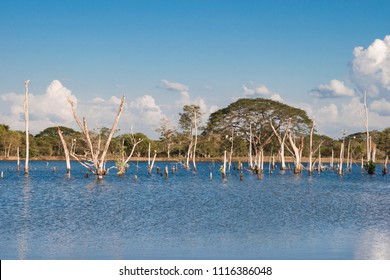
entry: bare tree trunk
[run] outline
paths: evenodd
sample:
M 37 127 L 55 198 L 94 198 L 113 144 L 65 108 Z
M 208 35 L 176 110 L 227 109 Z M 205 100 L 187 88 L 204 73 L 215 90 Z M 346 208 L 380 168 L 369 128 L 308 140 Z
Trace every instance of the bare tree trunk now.
M 261 148 L 260 153 L 261 160 L 260 167 L 261 172 L 265 171 L 264 170 L 264 150 L 265 149 Z
M 343 141 L 341 145 L 340 154 L 339 163 L 339 167 L 338 171 L 339 175 L 343 175 L 343 165 L 344 149 L 344 138 Z
M 276 135 L 280 145 L 279 153 L 281 161 L 281 168 L 282 170 L 286 170 L 285 155 L 285 142 L 287 138 L 288 131 L 290 123 L 290 121 L 282 138 L 281 133 L 278 133 L 273 125 L 272 120 L 270 120 L 270 124 L 272 129 L 273 129 L 274 134 Z
M 19 151 L 19 147 L 17 147 L 17 166 L 16 171 L 19 172 L 20 166 L 20 158 Z
M 150 155 L 151 149 L 151 145 L 149 142 L 148 149 L 148 169 L 150 169 L 151 163 L 151 159 Z
M 334 151 L 332 147 L 332 153 L 330 163 L 330 169 L 333 170 L 334 168 L 333 164 L 334 166 Z
M 366 99 L 366 91 L 364 94 L 364 102 L 363 106 L 364 106 L 365 117 L 363 117 L 359 107 L 359 113 L 366 129 L 366 140 L 367 158 L 367 162 L 371 161 L 371 150 L 370 139 L 368 123 L 368 113 Z
M 348 172 L 350 172 L 350 145 L 351 141 L 350 139 L 348 143 L 347 154 L 347 161 L 346 165 L 347 165 L 346 167 Z
M 155 153 L 150 167 L 148 171 L 149 175 L 153 169 L 154 164 L 156 157 L 156 150 Z
M 189 163 L 191 155 L 193 145 L 193 141 L 192 128 L 190 130 L 189 138 L 190 142 L 187 153 L 186 168 L 189 169 L 190 167 Z
M 321 156 L 320 145 L 318 150 L 319 150 L 318 154 L 319 152 L 318 157 L 318 173 L 320 174 L 322 170 L 322 163 Z
M 29 80 L 26 80 L 25 82 L 25 86 L 26 90 L 24 103 L 25 119 L 25 126 L 26 144 L 26 153 L 25 162 L 24 173 L 27 174 L 29 173 L 29 166 L 28 168 L 29 162 L 29 121 L 28 102 L 28 97 L 29 91 L 28 93 Z
M 249 146 L 249 165 L 251 170 L 253 170 L 253 166 L 252 151 L 252 132 L 251 123 L 250 125 L 250 131 Z
M 226 179 L 226 164 L 227 160 L 226 149 L 224 152 L 224 159 L 222 171 L 221 174 L 222 172 L 222 179 Z
M 60 137 L 61 141 L 64 151 L 65 155 L 66 163 L 67 174 L 70 175 L 71 166 L 70 163 L 70 154 L 68 149 L 67 146 L 66 142 L 63 136 L 63 134 L 60 128 L 58 126 L 58 133 Z
M 387 154 L 384 162 L 382 174 L 385 175 L 387 174 L 387 167 L 388 157 Z
M 304 138 L 302 135 L 300 138 L 300 144 L 301 145 L 297 146 L 290 132 L 288 136 L 289 138 L 290 145 L 292 146 L 294 153 L 294 163 L 295 167 L 294 169 L 294 173 L 301 173 L 302 169 L 302 162 L 301 164 L 302 157 L 302 153 L 304 145 Z
M 10 157 L 10 153 L 12 145 L 12 144 L 11 142 L 8 146 L 8 148 L 6 158 L 9 158 Z
M 313 170 L 313 164 L 312 160 L 313 154 L 313 136 L 315 124 L 315 120 L 313 120 L 311 129 L 310 134 L 309 152 L 309 174 L 311 174 Z
M 258 155 L 257 172 L 257 177 L 258 179 L 262 179 L 263 175 L 263 166 L 264 168 L 263 163 L 264 162 L 263 155 L 263 148 L 260 148 L 259 152 L 257 153 Z
M 228 173 L 230 174 L 231 167 L 232 163 L 233 147 L 234 141 L 234 128 L 232 128 L 232 135 L 230 141 L 231 139 L 231 146 L 229 158 Z
M 371 158 L 373 163 L 377 162 L 376 161 L 376 145 L 374 142 L 371 147 L 372 147 L 372 154 Z
M 197 128 L 198 130 L 197 123 L 197 115 L 195 111 L 194 114 L 194 121 L 195 137 L 193 153 L 193 166 L 195 173 L 197 169 L 196 166 L 196 154 L 197 138 L 198 131 Z

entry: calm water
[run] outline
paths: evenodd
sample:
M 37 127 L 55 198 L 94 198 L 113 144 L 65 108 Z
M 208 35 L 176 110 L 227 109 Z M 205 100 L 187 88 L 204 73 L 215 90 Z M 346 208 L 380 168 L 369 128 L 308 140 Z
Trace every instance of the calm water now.
M 138 170 L 133 163 L 128 173 L 122 177 L 117 177 L 114 170 L 100 183 L 92 176 L 84 178 L 85 171 L 78 163 L 72 163 L 72 175 L 67 179 L 64 162 L 30 162 L 31 171 L 28 177 L 15 172 L 15 162 L 0 162 L 4 177 L 0 182 L 0 259 L 390 259 L 390 175 L 363 176 L 357 166 L 352 174 L 341 177 L 331 172 L 310 175 L 304 174 L 297 176 L 288 172 L 283 175 L 276 171 L 272 174 L 265 174 L 261 181 L 245 170 L 243 182 L 239 180 L 238 173 L 232 173 L 224 183 L 218 173 L 219 164 L 199 163 L 197 174 L 181 168 L 168 179 L 155 173 L 148 176 L 145 163 L 140 163 Z M 209 179 L 210 168 L 213 172 L 213 181 Z M 166 163 L 157 163 L 158 167 L 164 168 Z M 133 179 L 134 173 L 138 175 L 138 182 Z

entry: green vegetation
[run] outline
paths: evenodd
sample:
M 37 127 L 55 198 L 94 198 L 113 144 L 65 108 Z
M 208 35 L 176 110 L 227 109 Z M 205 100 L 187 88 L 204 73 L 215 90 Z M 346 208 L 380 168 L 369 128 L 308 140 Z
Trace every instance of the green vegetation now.
M 291 120 L 291 130 L 296 137 L 305 136 L 303 155 L 308 155 L 308 134 L 310 129 L 311 121 L 303 110 L 278 102 L 266 99 L 258 98 L 253 99 L 243 98 L 211 114 L 207 123 L 203 124 L 199 123 L 201 113 L 199 107 L 194 105 L 185 107 L 180 115 L 179 130 L 170 124 L 168 120 L 162 120 L 158 131 L 161 135 L 159 140 L 149 139 L 146 135 L 140 132 L 132 134 L 117 134 L 112 140 L 108 153 L 110 159 L 119 159 L 123 153 L 130 154 L 133 145 L 140 139 L 145 139 L 135 148 L 134 157 L 147 157 L 149 143 L 152 151 L 157 151 L 157 156 L 183 160 L 187 155 L 192 141 L 191 134 L 191 109 L 197 110 L 198 134 L 196 152 L 197 158 L 208 158 L 221 157 L 225 150 L 230 151 L 233 136 L 234 145 L 233 152 L 234 157 L 248 157 L 250 128 L 253 134 L 253 147 L 262 143 L 273 133 L 270 124 L 270 120 L 278 131 L 283 131 L 283 125 L 287 120 Z M 35 157 L 63 157 L 64 153 L 56 127 L 48 127 L 36 135 L 30 135 L 30 156 Z M 23 131 L 14 131 L 6 124 L 0 124 L 0 158 L 5 159 L 16 156 L 18 147 L 21 159 L 25 155 L 25 140 Z M 81 155 L 88 154 L 88 146 L 81 133 L 70 128 L 61 126 L 65 140 L 74 153 Z M 380 131 L 371 131 L 372 140 L 376 145 L 376 159 L 383 159 L 390 154 L 390 127 Z M 321 157 L 330 157 L 333 149 L 336 158 L 340 151 L 341 139 L 333 139 L 323 135 L 313 134 L 313 146 L 317 147 L 321 143 Z M 366 156 L 366 132 L 359 132 L 345 137 L 345 143 L 350 142 L 353 160 L 359 161 Z M 280 146 L 274 135 L 264 146 L 264 155 L 277 154 Z M 101 127 L 100 131 L 92 131 L 93 141 L 98 141 L 99 135 L 103 144 L 108 135 L 110 129 Z M 370 162 L 366 164 L 367 172 L 375 171 L 375 164 Z M 287 152 L 285 156 L 291 156 Z

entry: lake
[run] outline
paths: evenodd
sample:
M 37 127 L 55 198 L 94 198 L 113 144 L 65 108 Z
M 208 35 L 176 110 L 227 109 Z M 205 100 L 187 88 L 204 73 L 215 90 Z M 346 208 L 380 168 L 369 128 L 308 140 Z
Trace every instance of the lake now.
M 30 161 L 30 175 L 15 172 L 16 163 L 11 161 L 1 161 L 0 167 L 4 177 L 0 180 L 0 259 L 146 259 L 318 259 L 390 259 L 390 175 L 381 176 L 381 166 L 377 165 L 377 175 L 370 176 L 361 173 L 359 167 L 355 165 L 353 172 L 342 177 L 331 171 L 320 173 L 295 175 L 288 171 L 283 174 L 276 170 L 269 174 L 267 169 L 261 181 L 248 171 L 243 171 L 244 179 L 240 180 L 238 171 L 233 170 L 224 182 L 218 172 L 220 163 L 197 163 L 197 173 L 179 167 L 176 173 L 170 174 L 168 180 L 155 172 L 148 174 L 146 162 L 132 163 L 128 172 L 122 177 L 115 176 L 115 169 L 99 183 L 93 175 L 84 177 L 86 170 L 76 162 L 72 162 L 72 175 L 67 178 L 64 162 Z M 174 164 L 157 162 L 162 171 L 166 165 L 170 167 Z M 213 181 L 209 177 L 210 169 L 213 173 Z M 139 180 L 133 179 L 136 173 Z

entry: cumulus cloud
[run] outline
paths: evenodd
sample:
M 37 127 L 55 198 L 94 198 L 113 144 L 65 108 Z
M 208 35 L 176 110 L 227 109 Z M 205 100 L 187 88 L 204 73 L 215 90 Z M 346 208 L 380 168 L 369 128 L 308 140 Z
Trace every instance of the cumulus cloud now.
M 66 98 L 70 97 L 77 102 L 77 99 L 72 95 L 70 90 L 63 86 L 59 80 L 53 80 L 43 95 L 37 95 L 33 93 L 29 93 L 29 106 L 30 130 L 32 133 L 36 133 L 48 127 L 62 125 L 69 125 L 73 118 L 72 112 Z M 24 94 L 10 93 L 6 94 L 0 95 L 1 105 L 1 111 L 4 115 L 0 115 L 3 122 L 9 124 L 12 129 L 23 130 L 25 125 L 23 104 L 24 100 Z
M 161 119 L 166 116 L 162 111 L 159 105 L 157 105 L 155 99 L 149 95 L 143 95 L 145 96 L 138 97 L 133 100 L 127 100 L 125 96 L 124 108 L 119 121 L 118 126 L 122 133 L 137 132 L 142 132 L 151 137 L 155 136 L 155 129 L 159 124 Z M 77 110 L 81 118 L 81 114 L 86 117 L 89 127 L 93 128 L 104 127 L 111 127 L 117 113 L 121 99 L 121 97 L 111 96 L 110 98 L 106 99 L 99 97 L 94 99 L 93 102 L 78 104 Z
M 210 114 L 217 110 L 218 108 L 217 106 L 209 105 L 204 98 L 199 97 L 193 98 L 190 95 L 190 90 L 189 86 L 180 83 L 168 81 L 164 79 L 160 80 L 160 82 L 162 84 L 162 88 L 167 90 L 176 92 L 180 94 L 180 98 L 176 99 L 174 106 L 167 106 L 168 109 L 173 115 L 177 117 L 182 110 L 184 105 L 194 104 L 199 106 L 203 114 L 203 122 L 206 122 Z M 212 90 L 211 86 L 206 86 L 207 90 Z
M 371 110 L 378 113 L 379 114 L 385 116 L 390 116 L 390 102 L 383 98 L 379 100 L 375 100 L 370 103 L 369 108 Z
M 312 96 L 320 98 L 330 98 L 349 97 L 353 97 L 355 94 L 354 90 L 351 89 L 346 86 L 345 86 L 343 81 L 336 80 L 334 79 L 335 80 L 331 80 L 329 84 L 325 85 L 321 84 L 317 88 L 313 89 L 310 93 Z
M 250 97 L 256 95 L 266 98 L 276 101 L 283 101 L 282 97 L 278 93 L 270 91 L 265 85 L 260 85 L 256 87 L 251 88 L 247 87 L 249 86 L 243 85 L 244 95 L 248 97 Z
M 383 39 L 375 39 L 367 48 L 360 46 L 353 49 L 353 58 L 350 64 L 350 72 L 349 81 L 355 90 L 346 86 L 343 81 L 335 80 L 331 80 L 329 84 L 321 85 L 310 91 L 310 95 L 316 98 L 314 104 L 310 104 L 310 109 L 315 115 L 318 131 L 339 138 L 341 129 L 346 129 L 350 133 L 365 130 L 359 113 L 358 106 L 362 111 L 362 100 L 363 92 L 367 91 L 367 103 L 368 105 L 370 129 L 382 129 L 389 126 L 390 120 L 390 34 Z M 339 98 L 344 97 L 341 102 L 337 103 L 333 102 L 334 98 Z
M 155 127 L 159 124 L 161 119 L 167 116 L 163 113 L 159 105 L 157 105 L 155 100 L 151 95 L 146 95 L 141 97 L 137 98 L 129 104 L 129 109 L 135 117 L 137 115 L 137 122 L 143 125 L 147 125 L 151 127 Z
M 63 86 L 60 81 L 54 80 L 42 95 L 30 93 L 29 98 L 30 132 L 35 135 L 47 127 L 58 126 L 66 126 L 79 130 L 73 116 L 71 108 L 67 101 L 68 96 L 74 101 L 77 113 L 80 118 L 86 118 L 89 129 L 93 130 L 97 128 L 106 127 L 110 128 L 117 114 L 121 98 L 122 97 L 112 96 L 106 99 L 101 97 L 97 97 L 91 100 L 83 101 L 79 100 L 72 94 L 70 90 Z M 131 128 L 134 128 L 134 133 L 140 131 L 152 136 L 156 134 L 154 130 L 159 124 L 161 118 L 166 117 L 152 96 L 146 95 L 132 100 L 125 100 L 124 108 L 118 126 L 122 133 L 131 132 Z M 10 125 L 11 129 L 16 130 L 24 130 L 25 123 L 23 106 L 24 98 L 24 93 L 8 93 L 0 95 L 0 116 L 1 122 Z
M 342 135 L 342 130 L 346 130 L 348 134 L 365 131 L 365 129 L 359 111 L 363 112 L 363 104 L 358 96 L 354 96 L 345 102 L 317 103 L 312 104 L 302 103 L 296 106 L 305 110 L 310 118 L 314 118 L 316 121 L 316 128 L 318 133 L 327 135 L 334 138 L 340 138 Z M 390 122 L 390 113 L 383 114 L 383 112 L 390 109 L 390 103 L 379 101 L 382 103 L 374 102 L 369 105 L 369 129 L 371 130 L 376 129 L 381 130 L 387 127 Z
M 363 125 L 359 113 L 358 106 L 360 106 L 360 101 L 358 97 L 353 97 L 348 102 L 338 103 L 321 104 L 317 104 L 313 106 L 313 116 L 315 119 L 317 124 L 316 126 L 319 133 L 328 135 L 333 137 L 338 138 L 342 136 L 342 130 L 345 129 L 350 133 L 358 132 L 363 130 Z
M 355 48 L 353 52 L 354 57 L 351 64 L 351 78 L 361 92 L 367 90 L 367 94 L 372 97 L 381 96 L 389 99 L 390 91 L 390 35 L 387 35 L 383 40 L 377 39 L 369 46 L 366 49 L 361 46 Z

